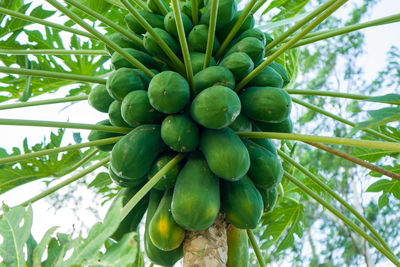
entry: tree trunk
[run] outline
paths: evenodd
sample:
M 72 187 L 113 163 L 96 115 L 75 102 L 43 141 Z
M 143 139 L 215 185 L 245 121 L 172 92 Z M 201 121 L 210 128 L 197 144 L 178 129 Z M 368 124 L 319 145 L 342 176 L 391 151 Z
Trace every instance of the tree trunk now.
M 212 226 L 203 231 L 195 232 L 187 232 L 183 248 L 184 252 L 183 259 L 183 267 L 222 267 L 226 266 L 228 249 L 227 244 L 226 228 L 227 224 L 222 213 L 220 213 Z

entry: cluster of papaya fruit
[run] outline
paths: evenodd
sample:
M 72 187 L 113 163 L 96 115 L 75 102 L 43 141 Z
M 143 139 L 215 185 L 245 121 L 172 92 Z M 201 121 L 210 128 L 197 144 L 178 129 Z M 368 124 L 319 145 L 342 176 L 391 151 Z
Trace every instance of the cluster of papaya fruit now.
M 211 58 L 210 66 L 203 70 L 211 8 L 211 0 L 199 3 L 199 25 L 192 25 L 191 1 L 181 4 L 182 19 L 190 50 L 190 56 L 194 77 L 194 85 L 192 89 L 185 77 L 171 67 L 171 63 L 152 35 L 148 33 L 134 16 L 128 14 L 125 18 L 128 28 L 143 39 L 143 47 L 116 32 L 109 37 L 127 52 L 156 74 L 152 79 L 108 46 L 114 70 L 108 78 L 106 85 L 98 85 L 90 91 L 89 102 L 96 110 L 108 113 L 109 118 L 97 124 L 134 128 L 115 144 L 98 146 L 100 151 L 111 151 L 110 176 L 119 186 L 128 188 L 125 192 L 125 201 L 129 200 L 136 192 L 178 153 L 189 153 L 187 160 L 172 167 L 143 199 L 133 209 L 113 235 L 114 239 L 119 240 L 125 231 L 135 231 L 147 210 L 144 241 L 148 258 L 158 265 L 171 266 L 182 257 L 182 243 L 185 237 L 185 231 L 197 231 L 204 230 L 211 226 L 221 209 L 233 229 L 228 236 L 231 244 L 240 242 L 247 246 L 247 238 L 243 229 L 255 228 L 263 213 L 272 209 L 277 199 L 277 186 L 281 181 L 283 170 L 273 143 L 267 139 L 241 139 L 235 132 L 265 131 L 270 132 L 292 132 L 292 124 L 289 116 L 291 108 L 291 98 L 282 88 L 290 82 L 285 67 L 275 62 L 266 67 L 248 83 L 246 88 L 237 93 L 233 90 L 237 84 L 264 60 L 265 46 L 272 40 L 271 36 L 253 27 L 255 22 L 251 13 L 245 20 L 224 54 L 218 58 Z M 153 0 L 148 0 L 147 5 L 152 12 L 142 10 L 138 11 L 178 57 L 182 59 L 182 52 L 178 42 L 178 33 L 174 15 L 172 11 L 164 16 Z M 236 0 L 220 0 L 218 6 L 216 33 L 213 49 L 214 55 L 239 18 L 243 11 L 237 11 Z M 93 130 L 88 137 L 90 141 L 112 137 L 120 134 Z M 228 266 L 246 266 L 232 264 Z

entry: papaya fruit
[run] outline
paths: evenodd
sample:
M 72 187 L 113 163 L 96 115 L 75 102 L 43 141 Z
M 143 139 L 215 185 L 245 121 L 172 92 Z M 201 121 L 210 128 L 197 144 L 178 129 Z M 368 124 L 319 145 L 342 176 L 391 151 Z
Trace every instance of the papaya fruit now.
M 229 126 L 229 128 L 230 128 L 236 132 L 251 132 L 252 130 L 252 125 L 251 121 L 242 114 L 239 114 L 236 118 Z
M 186 1 L 184 2 L 179 2 L 181 9 L 182 13 L 186 14 L 190 19 L 191 20 L 193 20 L 192 15 L 192 2 L 190 1 Z M 203 1 L 197 1 L 199 5 L 198 14 L 198 18 L 200 18 L 201 17 L 200 6 L 202 2 Z
M 208 35 L 209 29 L 208 25 L 202 24 L 193 27 L 188 36 L 188 43 L 191 48 L 196 51 L 204 53 L 206 52 L 207 43 L 208 39 Z M 220 46 L 220 44 L 217 38 L 214 38 L 212 54 L 216 53 Z
M 179 73 L 171 71 L 164 71 L 154 76 L 149 85 L 148 92 L 149 100 L 151 105 L 157 110 L 166 114 L 170 114 L 178 112 L 184 108 L 189 101 L 190 97 L 190 92 L 189 85 L 185 78 L 180 75 Z
M 233 44 L 234 44 L 240 41 L 245 38 L 249 37 L 253 37 L 257 39 L 265 46 L 266 41 L 264 33 L 260 30 L 256 28 L 251 28 L 253 29 L 249 29 L 243 32 L 237 37 L 233 40 Z
M 225 57 L 226 57 L 233 53 L 238 52 L 242 52 L 247 54 L 252 60 L 255 65 L 258 65 L 259 62 L 263 60 L 265 53 L 264 47 L 262 41 L 254 37 L 247 37 L 242 39 L 232 46 L 225 55 Z
M 100 84 L 92 88 L 89 94 L 88 101 L 88 102 L 92 107 L 98 111 L 105 113 L 109 112 L 108 111 L 109 107 L 114 100 L 109 94 L 105 85 Z
M 280 122 L 288 118 L 290 113 L 292 104 L 291 99 L 287 92 L 281 88 L 271 87 L 249 87 L 242 91 L 240 95 L 240 99 L 242 104 L 242 110 L 244 115 L 253 120 L 268 122 Z
M 155 0 L 147 0 L 147 5 L 150 10 L 155 14 L 159 15 L 163 15 L 162 11 L 160 9 Z M 167 4 L 162 0 L 163 1 L 157 1 L 160 3 L 165 7 L 165 9 L 169 11 L 169 8 Z
M 131 179 L 125 178 L 118 176 L 112 169 L 110 164 L 108 169 L 109 171 L 109 175 L 112 181 L 116 183 L 117 185 L 121 187 L 128 188 L 135 187 L 142 184 L 146 180 L 142 177 L 138 179 Z
M 161 138 L 160 129 L 160 125 L 142 125 L 135 128 L 116 143 L 111 153 L 111 168 L 118 176 L 130 179 L 137 179 L 145 176 L 150 169 L 153 162 L 161 152 L 165 151 L 167 148 Z
M 232 89 L 223 86 L 217 85 L 208 88 L 199 93 L 192 102 L 190 109 L 190 114 L 197 123 L 207 128 L 218 129 L 225 127 L 232 123 L 240 113 L 241 107 L 240 100 L 236 93 Z
M 272 67 L 268 66 L 261 70 L 252 80 L 251 79 L 247 85 L 249 87 L 275 87 L 282 88 L 283 86 L 283 80 L 280 74 L 275 71 Z
M 173 11 L 170 11 L 169 13 L 165 15 L 164 20 L 164 26 L 167 31 L 168 32 L 173 36 L 176 38 L 178 38 L 178 34 L 175 17 Z M 185 36 L 187 36 L 191 29 L 192 29 L 193 25 L 191 20 L 186 14 L 182 13 L 181 12 L 182 21 L 184 26 Z
M 257 121 L 253 122 L 263 131 L 268 132 L 275 132 L 288 133 L 292 133 L 293 131 L 293 125 L 291 120 L 289 116 L 288 118 L 282 121 L 283 122 L 273 123 Z
M 227 68 L 220 66 L 211 66 L 197 73 L 194 77 L 194 96 L 195 96 L 205 89 L 214 86 L 219 85 L 233 89 L 235 88 L 235 80 L 233 74 Z
M 271 187 L 266 189 L 264 188 L 258 188 L 259 191 L 262 197 L 263 202 L 264 206 L 264 212 L 268 212 L 273 210 L 276 204 L 278 197 L 278 191 L 276 186 Z
M 235 0 L 220 0 L 218 3 L 217 19 L 216 26 L 216 30 L 220 29 L 221 28 L 231 21 L 235 15 L 237 11 L 237 4 Z M 205 3 L 205 7 L 202 13 L 199 24 L 204 24 L 209 25 L 211 10 L 212 1 L 208 1 L 206 2 Z
M 123 50 L 135 58 L 145 66 L 150 69 L 153 69 L 160 70 L 163 64 L 153 59 L 150 55 L 145 52 L 141 51 L 131 48 L 123 48 Z M 112 62 L 113 67 L 117 70 L 121 68 L 136 68 L 134 65 L 118 53 L 113 53 L 111 60 Z
M 119 241 L 126 233 L 133 232 L 138 232 L 138 227 L 148 207 L 149 201 L 149 194 L 146 194 L 135 206 L 126 216 L 120 223 L 117 229 L 111 236 L 115 241 Z M 139 186 L 128 188 L 122 193 L 122 201 L 124 207 L 130 199 L 142 188 L 143 184 L 140 184 Z
M 280 74 L 284 82 L 283 85 L 284 88 L 289 82 L 290 84 L 290 79 L 286 70 L 283 65 L 280 64 L 276 62 L 272 62 L 269 66 L 273 68 L 274 70 Z
M 148 209 L 146 217 L 145 225 L 144 240 L 144 246 L 145 252 L 147 256 L 151 261 L 153 263 L 157 265 L 170 267 L 174 265 L 178 260 L 182 258 L 183 254 L 183 247 L 182 245 L 177 248 L 173 250 L 167 251 L 162 250 L 156 247 L 152 242 L 149 235 L 149 225 L 151 220 L 159 205 L 161 199 L 163 195 L 163 192 L 156 190 L 151 190 L 150 193 Z
M 180 170 L 180 164 L 176 164 L 162 177 L 160 181 L 158 181 L 154 187 L 155 189 L 160 190 L 162 191 L 173 187 Z M 148 178 L 149 180 L 162 168 L 171 160 L 176 156 L 176 154 L 171 152 L 165 152 L 167 153 L 163 153 L 160 157 L 155 160 L 148 174 Z
M 249 251 L 248 238 L 246 230 L 238 228 L 230 224 L 229 224 L 226 231 L 227 235 L 228 257 L 226 267 L 247 267 L 249 263 Z
M 90 141 L 94 141 L 104 139 L 119 136 L 123 134 L 113 132 L 109 132 L 96 130 L 91 130 L 88 136 L 88 140 Z M 96 147 L 98 150 L 106 152 L 111 151 L 114 145 L 115 144 L 106 144 L 108 145 L 104 145 L 96 146 Z M 111 122 L 107 119 L 96 123 L 96 125 L 101 125 L 112 126 Z
M 252 60 L 246 53 L 240 52 L 236 52 L 230 54 L 222 59 L 222 60 L 219 64 L 219 65 L 228 69 L 232 72 L 236 81 L 240 81 L 241 80 L 249 74 L 254 68 L 254 64 Z
M 199 141 L 199 130 L 196 124 L 192 121 L 190 117 L 185 114 L 174 114 L 166 117 L 162 123 L 161 128 L 161 136 L 165 144 L 175 151 L 180 152 L 189 152 L 194 150 L 197 148 Z
M 254 139 L 250 139 L 250 140 L 259 145 L 265 148 L 271 152 L 275 155 L 277 156 L 278 154 L 274 144 L 273 143 L 270 139 L 264 138 L 252 138 Z M 258 132 L 262 131 L 256 126 L 258 125 L 253 124 L 253 131 L 257 131 Z
M 109 120 L 113 126 L 128 127 L 130 127 L 124 120 L 122 117 L 121 112 L 121 106 L 122 102 L 117 100 L 113 101 L 115 102 L 112 102 L 109 108 L 108 114 L 109 116 Z
M 249 153 L 251 162 L 249 170 L 247 174 L 256 186 L 262 188 L 266 189 L 270 187 L 275 186 L 280 183 L 283 175 L 283 169 L 278 157 L 271 152 L 265 148 L 249 140 L 243 140 L 243 144 L 244 143 Z
M 221 183 L 221 194 L 223 209 L 226 216 L 226 221 L 240 229 L 252 229 L 256 227 L 260 219 L 263 212 L 263 203 L 261 195 L 253 183 L 246 174 L 241 180 L 231 182 L 222 180 Z
M 152 242 L 155 246 L 162 250 L 168 251 L 176 249 L 181 245 L 185 236 L 185 230 L 176 223 L 173 218 L 171 212 L 171 205 L 173 194 L 172 188 L 165 191 L 165 192 L 159 204 L 159 205 L 152 218 L 149 225 L 149 235 Z
M 200 152 L 195 152 L 190 155 L 188 160 L 179 174 L 175 184 L 172 201 L 171 208 L 172 215 L 176 223 L 185 229 L 191 231 L 197 231 L 204 230 L 211 226 L 215 220 L 220 209 L 220 201 L 219 180 L 217 176 L 211 172 L 204 158 Z
M 242 14 L 243 14 L 243 10 L 240 10 L 234 15 L 233 19 L 224 26 L 218 30 L 216 34 L 217 38 L 221 41 L 221 43 L 225 40 L 228 35 L 232 30 L 234 26 L 239 19 Z M 238 36 L 245 31 L 254 27 L 255 23 L 255 20 L 253 14 L 249 13 L 243 22 L 239 29 L 235 35 L 234 38 Z
M 205 59 L 205 53 L 193 52 L 194 51 L 190 52 L 190 56 L 193 73 L 194 75 L 203 70 L 204 63 Z M 215 66 L 217 65 L 215 60 L 212 56 L 210 62 L 209 66 Z
M 118 45 L 122 48 L 132 48 L 137 50 L 144 51 L 144 48 L 135 42 L 129 39 L 125 36 L 118 32 L 116 32 L 108 36 L 108 38 L 111 42 L 112 41 Z M 114 52 L 115 52 L 111 47 L 107 46 L 106 45 L 106 49 L 111 56 Z M 139 36 L 138 36 L 139 38 L 141 37 Z
M 163 16 L 157 15 L 145 10 L 137 10 L 138 13 L 150 24 L 152 28 L 164 28 L 164 25 Z M 136 18 L 131 14 L 129 14 L 124 17 L 126 25 L 127 25 L 130 30 L 137 34 L 144 34 L 146 31 Z
M 121 109 L 121 113 L 123 118 L 130 126 L 135 127 L 144 124 L 160 124 L 164 118 L 166 116 L 153 108 L 150 104 L 148 95 L 147 91 L 141 90 L 136 90 L 126 95 L 122 102 Z
M 107 80 L 106 85 L 107 90 L 110 96 L 118 101 L 122 101 L 127 94 L 133 91 L 138 90 L 146 90 L 149 84 L 149 80 L 147 76 L 145 77 L 143 72 L 136 69 L 126 68 L 121 68 L 111 73 L 111 74 Z
M 158 44 L 158 43 L 153 37 L 150 33 L 146 32 L 144 36 L 143 43 L 146 50 L 152 55 L 156 57 L 158 57 L 165 60 L 169 60 L 169 58 L 161 48 Z M 180 57 L 181 53 L 181 50 L 179 45 L 175 39 L 166 31 L 160 28 L 153 28 L 154 32 L 162 39 L 173 52 L 173 53 L 179 57 Z
M 224 128 L 219 130 L 204 129 L 201 135 L 200 144 L 201 151 L 205 157 L 211 171 L 219 177 L 229 181 L 235 181 L 241 179 L 246 174 L 250 167 L 250 157 L 246 147 L 240 138 L 235 133 L 231 128 Z
M 262 34 L 264 34 L 265 40 L 265 45 L 267 45 L 273 41 L 274 40 L 272 36 L 269 34 L 265 32 Z

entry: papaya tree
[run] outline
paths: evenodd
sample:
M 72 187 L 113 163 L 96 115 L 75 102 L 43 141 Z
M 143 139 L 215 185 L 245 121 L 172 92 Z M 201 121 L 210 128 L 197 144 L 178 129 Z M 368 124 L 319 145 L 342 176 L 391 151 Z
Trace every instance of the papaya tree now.
M 393 59 L 389 70 L 358 94 L 324 89 L 339 54 L 346 54 L 351 47 L 358 47 L 357 38 L 348 38 L 360 29 L 399 22 L 400 14 L 360 23 L 360 19 L 373 1 L 367 1 L 352 13 L 348 24 L 342 28 L 332 16 L 347 6 L 349 0 L 328 0 L 310 4 L 308 0 L 280 1 L 251 0 L 240 10 L 235 0 L 182 1 L 140 0 L 112 0 L 102 1 L 82 0 L 46 1 L 2 0 L 0 4 L 0 84 L 2 92 L 0 110 L 23 109 L 54 104 L 86 103 L 105 117 L 98 123 L 89 123 L 1 118 L 0 125 L 47 127 L 59 129 L 57 134 L 51 132 L 50 141 L 30 147 L 26 138 L 22 149 L 1 150 L 0 194 L 13 193 L 16 188 L 40 180 L 50 185 L 47 189 L 13 207 L 3 204 L 0 220 L 0 257 L 4 266 L 139 266 L 152 265 L 171 266 L 183 258 L 183 266 L 264 266 L 296 243 L 311 226 L 305 215 L 316 219 L 315 210 L 328 215 L 344 234 L 330 237 L 350 239 L 369 266 L 371 250 L 386 261 L 400 267 L 399 253 L 372 222 L 376 219 L 376 208 L 364 217 L 357 203 L 348 201 L 348 183 L 356 165 L 367 176 L 383 177 L 369 187 L 366 191 L 382 193 L 378 204 L 381 209 L 389 203 L 389 196 L 400 199 L 400 178 L 398 161 L 400 133 L 398 129 L 400 96 L 386 91 L 394 86 L 381 77 L 398 74 L 398 62 Z M 86 187 L 93 188 L 111 205 L 104 219 L 90 228 L 87 237 L 58 233 L 51 227 L 38 242 L 32 236 L 32 204 L 94 173 L 97 177 Z M 332 52 L 318 43 L 336 36 L 350 44 Z M 358 115 L 357 108 L 366 102 L 382 104 L 384 108 L 370 111 L 368 119 Z M 61 145 L 66 129 L 90 131 L 83 141 L 79 132 L 74 133 L 74 144 Z M 356 121 L 348 119 L 340 108 L 342 99 L 352 100 L 354 104 L 348 111 Z M 307 71 L 321 63 L 325 64 L 314 79 Z M 312 125 L 306 134 L 296 133 L 297 125 Z M 325 118 L 335 119 L 335 128 L 325 130 Z M 301 116 L 291 114 L 292 107 L 303 107 Z M 319 263 L 310 238 L 314 266 Z M 355 73 L 350 67 L 346 72 L 348 78 Z M 41 96 L 50 96 L 44 100 L 35 100 Z M 391 51 L 395 58 L 397 51 L 394 47 Z M 63 97 L 50 97 L 61 92 Z M 332 182 L 332 177 L 345 177 Z M 316 52 L 307 49 L 312 46 Z

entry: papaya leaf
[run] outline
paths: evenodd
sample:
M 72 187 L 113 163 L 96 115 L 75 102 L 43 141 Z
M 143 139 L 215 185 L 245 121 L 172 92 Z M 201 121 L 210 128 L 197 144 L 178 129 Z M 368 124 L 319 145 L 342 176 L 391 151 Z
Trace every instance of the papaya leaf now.
M 387 108 L 383 108 L 378 110 L 374 110 L 368 111 L 370 118 L 366 121 L 356 124 L 356 125 L 352 130 L 350 134 L 353 134 L 362 129 L 369 128 L 375 128 L 380 126 L 385 125 L 391 122 L 396 122 L 400 121 L 400 107 L 389 107 Z
M 0 246 L 0 255 L 7 266 L 12 266 L 25 267 L 25 256 L 23 251 L 25 243 L 29 240 L 32 223 L 32 219 L 33 215 L 31 207 L 29 206 L 26 212 L 24 207 L 16 207 L 10 209 L 3 204 L 3 213 L 0 218 L 0 234 L 3 240 Z
M 93 188 L 101 189 L 108 185 L 112 184 L 112 181 L 108 173 L 104 172 L 100 172 L 102 173 L 97 174 L 95 179 L 88 185 L 88 188 L 95 187 Z
M 56 238 L 52 238 L 48 244 L 47 251 L 47 258 L 42 264 L 43 267 L 64 266 L 63 263 L 63 259 L 67 251 L 68 251 L 73 248 L 77 245 L 77 243 L 81 241 L 81 238 L 79 237 L 75 239 L 72 239 L 71 235 L 60 233 L 56 234 Z
M 372 184 L 367 188 L 366 192 L 382 192 L 382 194 L 380 197 L 378 202 L 379 208 L 382 208 L 383 206 L 387 205 L 389 195 L 391 194 L 400 201 L 400 181 L 395 180 L 381 179 Z
M 275 0 L 270 3 L 270 4 L 263 12 L 262 14 L 265 14 L 271 10 L 277 7 L 280 11 L 278 14 L 272 17 L 272 21 L 275 21 L 287 18 L 290 18 L 295 16 L 302 11 L 304 7 L 309 1 L 310 0 Z

